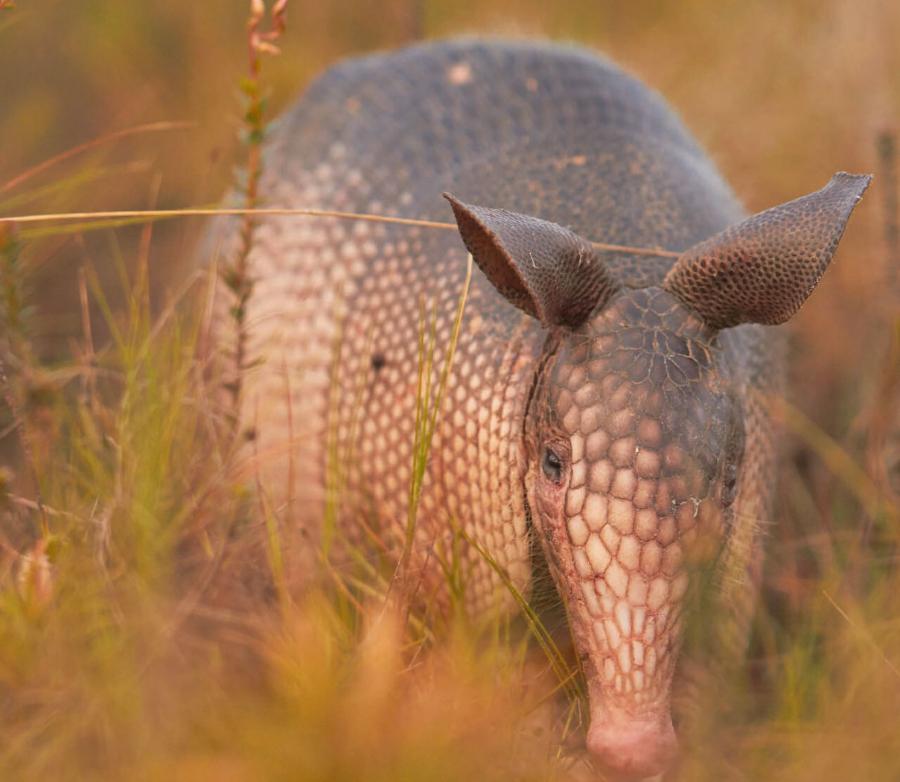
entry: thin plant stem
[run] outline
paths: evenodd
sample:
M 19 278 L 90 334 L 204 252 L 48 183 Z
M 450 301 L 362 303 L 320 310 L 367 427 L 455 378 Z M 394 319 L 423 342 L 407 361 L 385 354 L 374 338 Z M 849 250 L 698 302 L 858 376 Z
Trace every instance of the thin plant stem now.
M 24 224 L 86 220 L 91 222 L 77 226 L 79 232 L 101 228 L 119 227 L 147 220 L 168 219 L 182 217 L 250 216 L 259 217 L 313 217 L 355 220 L 433 229 L 458 231 L 456 223 L 362 213 L 300 208 L 186 208 L 173 210 L 131 210 L 40 214 L 0 217 L 0 223 L 9 222 Z M 644 247 L 592 241 L 592 246 L 602 251 L 658 257 L 680 257 L 682 252 L 659 247 Z M 27 234 L 28 238 L 33 238 L 33 234 Z
M 456 351 L 472 275 L 473 263 L 472 255 L 468 255 L 465 277 L 458 301 L 449 342 L 436 389 L 432 387 L 437 315 L 436 310 L 432 310 L 430 326 L 426 323 L 424 303 L 420 317 L 419 342 L 419 368 L 413 458 L 403 550 L 398 567 L 399 579 L 407 586 L 408 573 L 412 552 L 419 504 L 432 443 Z
M 271 9 L 272 29 L 266 33 L 260 30 L 266 10 L 263 0 L 252 0 L 248 26 L 248 74 L 241 82 L 240 87 L 246 101 L 244 116 L 244 142 L 247 148 L 246 179 L 244 190 L 244 207 L 239 234 L 239 246 L 233 262 L 223 269 L 223 280 L 236 299 L 230 311 L 235 324 L 234 375 L 227 387 L 231 394 L 234 423 L 238 426 L 243 376 L 246 360 L 246 346 L 247 342 L 246 323 L 247 307 L 253 292 L 253 280 L 249 268 L 249 257 L 253 249 L 258 220 L 255 211 L 259 202 L 259 186 L 263 171 L 262 148 L 266 133 L 264 94 L 260 78 L 262 54 L 279 54 L 274 42 L 285 30 L 287 0 L 277 0 Z
M 0 186 L 0 195 L 21 185 L 36 176 L 65 161 L 86 151 L 123 138 L 138 134 L 188 129 L 195 128 L 197 123 L 188 121 L 161 121 L 140 125 L 111 132 L 72 147 L 20 173 Z

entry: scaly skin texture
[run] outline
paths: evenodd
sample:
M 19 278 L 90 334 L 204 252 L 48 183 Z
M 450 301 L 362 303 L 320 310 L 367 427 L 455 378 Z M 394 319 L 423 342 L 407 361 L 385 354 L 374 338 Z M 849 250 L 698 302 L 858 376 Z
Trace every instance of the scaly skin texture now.
M 593 240 L 684 248 L 714 233 L 741 215 L 731 193 L 661 101 L 634 80 L 584 51 L 528 44 L 483 44 L 463 40 L 339 64 L 314 83 L 296 109 L 282 119 L 270 143 L 262 192 L 268 206 L 311 206 L 445 220 L 450 216 L 441 191 L 558 222 Z M 257 456 L 273 496 L 293 503 L 293 516 L 309 537 L 316 537 L 325 505 L 328 411 L 341 429 L 336 447 L 343 470 L 342 508 L 351 513 L 359 502 L 390 536 L 405 515 L 411 459 L 420 297 L 438 306 L 438 345 L 446 346 L 465 268 L 465 250 L 450 232 L 298 218 L 263 222 L 251 261 L 256 287 L 248 311 L 248 364 L 260 357 L 265 363 L 245 376 L 244 418 L 258 430 Z M 522 479 L 525 470 L 521 428 L 534 365 L 544 341 L 540 325 L 514 311 L 479 273 L 475 278 L 423 497 L 422 534 L 426 544 L 454 518 L 481 540 L 527 594 L 530 568 Z M 611 255 L 606 262 L 628 282 L 660 281 L 669 265 L 658 259 Z M 472 551 L 469 596 L 476 611 L 497 599 L 498 578 Z M 292 451 L 296 485 L 286 487 L 286 452 Z M 341 344 L 336 371 L 332 351 Z
M 435 310 L 439 364 L 446 348 L 466 266 L 465 242 L 478 263 L 422 492 L 413 558 L 428 593 L 440 597 L 456 528 L 481 543 L 524 595 L 531 588 L 531 534 L 537 534 L 568 612 L 588 680 L 592 716 L 587 745 L 603 765 L 636 778 L 664 771 L 675 753 L 669 706 L 682 635 L 684 597 L 699 570 L 716 562 L 719 616 L 709 617 L 721 655 L 740 654 L 761 563 L 760 522 L 768 516 L 774 450 L 764 401 L 780 380 L 777 339 L 769 329 L 745 321 L 777 322 L 766 302 L 794 311 L 820 276 L 864 183 L 853 177 L 798 212 L 819 232 L 798 246 L 789 213 L 711 238 L 745 216 L 728 187 L 661 98 L 610 64 L 581 50 L 536 44 L 464 40 L 431 44 L 339 64 L 314 83 L 298 106 L 281 120 L 269 144 L 262 190 L 266 206 L 318 208 L 448 220 L 447 190 L 461 233 L 376 224 L 307 219 L 263 221 L 250 261 L 256 288 L 247 313 L 249 370 L 244 377 L 242 420 L 256 432 L 252 461 L 264 491 L 296 532 L 296 547 L 310 552 L 332 523 L 349 535 L 373 535 L 393 557 L 402 547 L 411 472 L 422 301 Z M 473 613 L 514 604 L 495 571 L 474 548 L 463 547 L 466 601 Z M 685 251 L 680 259 L 595 251 L 589 241 Z M 780 259 L 784 249 L 794 264 L 816 263 L 815 270 L 798 275 L 759 272 L 755 257 Z M 754 296 L 719 296 L 713 277 L 721 272 L 739 294 L 749 280 Z
M 640 774 L 659 771 L 674 749 L 674 734 L 669 716 L 671 685 L 682 638 L 684 600 L 693 567 L 703 567 L 700 557 L 718 549 L 736 532 L 731 510 L 744 451 L 744 418 L 734 396 L 735 380 L 717 360 L 716 334 L 666 291 L 653 287 L 623 293 L 574 338 L 563 339 L 549 360 L 531 407 L 527 437 L 535 467 L 528 476 L 530 507 L 544 519 L 545 549 L 557 582 L 565 592 L 571 626 L 582 654 L 591 693 L 592 727 L 587 742 L 602 759 L 612 752 L 601 734 L 607 725 L 648 726 L 636 758 L 622 758 L 623 748 L 617 744 L 609 765 Z M 570 468 L 560 481 L 549 480 L 541 471 L 541 450 L 550 447 Z M 701 536 L 717 543 L 710 548 L 697 545 Z

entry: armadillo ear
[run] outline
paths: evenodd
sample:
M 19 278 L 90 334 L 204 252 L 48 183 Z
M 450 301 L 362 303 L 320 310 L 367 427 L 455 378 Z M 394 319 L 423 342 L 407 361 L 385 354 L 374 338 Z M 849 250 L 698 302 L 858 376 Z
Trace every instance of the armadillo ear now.
M 617 287 L 590 243 L 572 232 L 554 223 L 509 211 L 465 204 L 446 192 L 444 196 L 450 202 L 464 243 L 478 265 L 497 290 L 514 305 L 548 326 L 559 325 L 574 329 L 578 327 L 596 310 L 604 305 Z
M 689 249 L 680 256 L 665 278 L 663 285 L 697 313 L 711 327 L 721 329 L 744 323 L 778 324 L 788 320 L 800 307 L 814 289 L 832 258 L 850 215 L 871 180 L 870 175 L 854 175 L 842 172 L 834 175 L 829 183 L 821 190 L 757 214 Z

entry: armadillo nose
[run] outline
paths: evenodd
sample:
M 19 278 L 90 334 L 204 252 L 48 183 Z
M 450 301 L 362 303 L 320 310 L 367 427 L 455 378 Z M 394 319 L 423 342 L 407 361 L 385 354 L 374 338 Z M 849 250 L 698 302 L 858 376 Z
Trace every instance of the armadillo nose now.
M 677 755 L 678 746 L 671 718 L 667 715 L 660 719 L 620 722 L 594 718 L 588 732 L 587 745 L 589 751 L 599 763 L 601 768 L 615 779 L 630 780 L 641 780 L 662 774 L 670 768 Z

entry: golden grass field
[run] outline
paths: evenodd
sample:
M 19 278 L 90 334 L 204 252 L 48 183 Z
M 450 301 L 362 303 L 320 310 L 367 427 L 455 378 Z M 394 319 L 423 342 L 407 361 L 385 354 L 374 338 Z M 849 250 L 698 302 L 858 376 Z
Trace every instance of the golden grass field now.
M 183 217 L 114 227 L 78 223 L 0 223 L 0 356 L 4 367 L 0 498 L 0 780 L 301 780 L 553 780 L 592 778 L 579 753 L 580 686 L 564 645 L 547 635 L 537 616 L 475 623 L 461 616 L 399 611 L 386 599 L 390 567 L 324 571 L 321 587 L 299 595 L 287 581 L 282 522 L 235 465 L 236 439 L 197 353 L 205 334 L 205 279 L 193 273 L 203 220 Z M 817 189 L 837 170 L 874 172 L 877 177 L 849 226 L 835 264 L 791 327 L 790 392 L 782 406 L 782 465 L 761 602 L 747 664 L 697 705 L 703 717 L 688 740 L 680 778 L 688 780 L 900 780 L 900 258 L 896 188 L 883 147 L 900 129 L 900 5 L 876 0 L 731 1 L 490 0 L 297 3 L 292 0 L 279 54 L 261 60 L 266 120 L 276 116 L 317 72 L 342 57 L 411 40 L 471 32 L 548 36 L 598 47 L 667 96 L 752 212 Z M 255 151 L 246 137 L 247 16 L 249 3 L 23 0 L 0 14 L 0 217 L 58 212 L 214 206 Z

